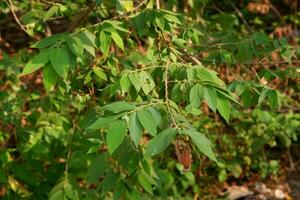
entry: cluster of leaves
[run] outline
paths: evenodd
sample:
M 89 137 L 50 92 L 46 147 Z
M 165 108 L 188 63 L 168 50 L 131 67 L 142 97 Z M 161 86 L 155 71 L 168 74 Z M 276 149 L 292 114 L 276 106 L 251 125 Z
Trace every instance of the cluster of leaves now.
M 184 159 L 176 163 L 174 157 L 178 147 L 170 145 L 177 140 L 186 141 L 188 149 L 192 147 L 193 151 L 187 153 L 196 158 L 192 170 L 207 156 L 213 162 L 212 167 L 218 171 L 220 181 L 225 181 L 229 171 L 237 178 L 241 175 L 239 161 L 228 161 L 234 151 L 226 149 L 224 154 L 218 153 L 218 148 L 212 147 L 218 142 L 211 133 L 202 127 L 200 119 L 208 119 L 201 107 L 205 107 L 217 116 L 223 117 L 225 125 L 229 123 L 231 114 L 239 122 L 233 125 L 235 131 L 239 133 L 237 139 L 245 142 L 241 154 L 248 157 L 254 154 L 249 146 L 256 144 L 257 137 L 264 135 L 264 140 L 259 140 L 260 149 L 266 145 L 270 145 L 279 137 L 287 148 L 298 138 L 299 116 L 272 116 L 258 108 L 251 115 L 251 121 L 247 125 L 245 116 L 239 118 L 236 109 L 268 106 L 275 110 L 280 107 L 280 93 L 266 84 L 262 84 L 262 80 L 272 80 L 281 76 L 290 78 L 294 74 L 266 68 L 261 74 L 256 72 L 252 81 L 236 73 L 236 78 L 228 87 L 219 77 L 216 71 L 220 65 L 230 68 L 238 65 L 244 67 L 246 73 L 250 73 L 254 60 L 257 65 L 262 65 L 261 59 L 270 59 L 272 52 L 279 50 L 282 61 L 292 64 L 298 50 L 288 44 L 286 40 L 273 40 L 264 33 L 249 33 L 246 38 L 238 31 L 242 26 L 234 13 L 226 13 L 202 16 L 196 13 L 197 8 L 209 5 L 209 1 L 189 1 L 190 13 L 172 12 L 173 8 L 179 10 L 182 2 L 162 1 L 166 9 L 155 9 L 155 2 L 146 0 L 139 3 L 127 0 L 102 1 L 93 2 L 84 1 L 77 2 L 67 1 L 60 3 L 44 1 L 31 3 L 21 2 L 17 5 L 20 10 L 26 12 L 21 19 L 28 34 L 33 37 L 46 32 L 47 22 L 60 22 L 61 18 L 70 19 L 74 11 L 79 13 L 79 21 L 76 17 L 69 26 L 73 27 L 76 21 L 78 28 L 69 32 L 58 33 L 37 41 L 31 47 L 32 54 L 20 50 L 16 57 L 10 57 L 4 53 L 0 65 L 0 69 L 4 71 L 0 95 L 1 120 L 0 139 L 2 143 L 0 157 L 2 168 L 0 172 L 0 182 L 5 184 L 5 198 L 10 199 L 26 198 L 37 199 L 135 199 L 172 196 L 180 198 L 189 187 L 193 187 L 194 192 L 199 192 L 199 188 L 193 185 L 195 178 L 192 172 L 185 172 Z M 176 173 L 180 174 L 182 189 L 172 185 L 177 180 Z M 82 16 L 82 12 L 86 12 L 87 22 L 79 25 Z M 226 138 L 226 134 L 221 140 L 224 144 L 231 144 Z M 1 6 L 10 11 L 10 2 Z M 202 23 L 189 17 L 204 18 Z M 161 159 L 163 155 L 168 155 L 165 162 Z M 283 117 L 287 125 L 280 124 Z M 83 5 L 87 7 L 84 11 L 80 10 Z M 268 124 L 262 132 L 261 126 Z M 293 125 L 286 129 L 291 120 Z M 38 12 L 28 11 L 30 7 Z M 168 167 L 172 173 L 163 168 Z

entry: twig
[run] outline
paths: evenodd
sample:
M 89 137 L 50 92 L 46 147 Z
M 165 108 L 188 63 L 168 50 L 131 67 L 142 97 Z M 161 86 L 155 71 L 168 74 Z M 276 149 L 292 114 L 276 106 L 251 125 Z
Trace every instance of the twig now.
M 234 2 L 233 4 L 231 0 L 230 3 L 232 7 L 233 7 L 235 11 L 241 19 L 249 31 L 252 33 L 255 32 L 253 30 L 247 22 L 240 10 L 234 5 Z
M 68 32 L 72 32 L 77 26 L 81 22 L 84 20 L 93 9 L 95 5 L 95 2 L 91 3 L 88 7 L 86 7 L 84 11 L 80 12 L 70 24 L 67 30 Z
M 65 175 L 66 177 L 65 182 L 65 186 L 66 186 L 68 179 L 68 175 L 70 163 L 71 155 L 72 144 L 74 135 L 75 134 L 76 126 L 75 120 L 73 120 L 73 123 L 72 132 L 69 139 L 68 151 L 66 164 L 65 169 Z
M 156 4 L 158 11 L 160 8 L 160 0 L 156 0 Z
M 279 18 L 283 23 L 284 25 L 288 25 L 287 24 L 283 17 L 275 6 L 270 2 L 269 1 L 269 5 L 270 7 L 273 11 Z
M 25 33 L 29 35 L 27 32 L 27 31 L 20 21 L 19 20 L 15 12 L 14 7 L 14 6 L 11 0 L 9 0 L 7 1 L 9 2 L 5 1 L 9 7 L 12 13 L 15 20 L 20 27 Z

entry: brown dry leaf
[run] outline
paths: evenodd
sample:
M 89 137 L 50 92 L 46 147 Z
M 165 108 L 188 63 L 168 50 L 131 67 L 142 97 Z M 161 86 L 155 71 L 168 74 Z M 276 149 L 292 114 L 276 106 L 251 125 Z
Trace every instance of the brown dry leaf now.
M 175 152 L 179 162 L 183 165 L 185 170 L 190 170 L 192 162 L 193 162 L 191 151 L 191 149 L 188 142 L 186 141 L 182 138 L 178 138 L 176 139 Z

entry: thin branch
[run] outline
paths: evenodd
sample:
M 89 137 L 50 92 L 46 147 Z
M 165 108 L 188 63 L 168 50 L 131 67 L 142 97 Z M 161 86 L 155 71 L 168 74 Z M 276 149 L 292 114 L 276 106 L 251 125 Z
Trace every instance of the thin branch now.
M 156 0 L 156 6 L 159 11 L 160 8 L 160 0 Z
M 67 30 L 68 32 L 72 32 L 78 25 L 79 24 L 84 20 L 93 9 L 95 5 L 95 2 L 92 3 L 88 6 L 87 7 L 84 11 L 80 12 L 70 24 Z
M 25 33 L 29 35 L 27 32 L 27 31 L 20 21 L 19 20 L 15 12 L 14 7 L 14 6 L 11 0 L 9 0 L 7 1 L 9 2 L 5 1 L 9 7 L 12 13 L 15 20 L 20 27 Z
M 247 22 L 240 10 L 234 5 L 234 2 L 233 4 L 231 0 L 230 2 L 231 6 L 232 6 L 237 14 L 241 19 L 249 31 L 252 33 L 255 32 L 253 30 Z

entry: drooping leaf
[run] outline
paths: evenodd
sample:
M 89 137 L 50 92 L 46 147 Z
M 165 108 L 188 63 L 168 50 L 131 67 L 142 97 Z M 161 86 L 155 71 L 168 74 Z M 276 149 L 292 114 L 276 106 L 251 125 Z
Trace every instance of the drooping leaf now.
M 216 112 L 217 106 L 217 94 L 214 88 L 209 86 L 205 87 L 204 88 L 204 98 L 210 108 L 215 112 Z
M 156 127 L 157 129 L 156 125 L 155 120 L 152 115 L 151 112 L 146 109 L 142 109 L 144 110 L 141 110 L 137 112 L 138 118 L 140 122 L 147 132 L 148 132 L 153 135 L 156 135 L 157 132 Z
M 117 45 L 118 46 L 124 51 L 124 45 L 123 40 L 120 35 L 116 32 L 111 32 L 111 36 L 114 41 Z
M 94 183 L 99 180 L 100 177 L 104 175 L 104 174 L 109 168 L 109 162 L 106 161 L 107 155 L 106 153 L 102 153 L 98 155 L 91 161 L 91 164 L 88 169 L 87 181 L 89 184 Z
M 66 48 L 62 47 L 57 47 L 59 48 L 54 48 L 50 51 L 49 55 L 52 66 L 58 75 L 65 79 L 67 78 L 68 72 L 70 65 L 70 61 L 68 53 Z
M 204 90 L 202 86 L 198 84 L 196 85 L 195 85 L 191 88 L 189 96 L 191 105 L 196 108 L 198 108 L 199 107 L 202 100 L 204 96 Z
M 141 81 L 141 87 L 143 91 L 146 95 L 150 93 L 154 88 L 155 86 L 154 82 L 152 78 L 149 74 L 144 71 L 143 71 L 139 73 L 140 83 Z
M 120 82 L 120 86 L 123 94 L 129 90 L 131 83 L 129 79 L 127 74 L 125 74 L 121 77 Z
M 151 183 L 149 181 L 144 175 L 145 174 L 140 173 L 138 177 L 138 180 L 141 185 L 148 193 L 153 194 L 152 189 Z
M 109 174 L 107 174 L 102 182 L 101 188 L 101 192 L 104 194 L 106 194 L 109 190 L 113 189 L 120 175 L 118 174 L 120 173 L 116 173 L 112 170 L 107 173 Z
M 212 146 L 210 142 L 205 135 L 196 131 L 192 130 L 186 130 L 185 128 L 184 132 L 187 136 L 188 135 L 195 144 L 200 152 L 201 152 L 207 156 L 212 160 L 217 162 L 217 160 L 214 153 L 212 149 Z
M 57 74 L 50 64 L 46 64 L 43 68 L 43 83 L 46 90 L 48 92 L 52 89 L 57 82 L 58 78 L 59 78 Z
M 218 94 L 217 108 L 222 117 L 226 120 L 227 124 L 229 122 L 230 112 L 230 105 L 228 101 L 225 96 L 224 96 L 220 94 Z
M 106 57 L 108 55 L 111 42 L 111 37 L 110 33 L 109 33 L 105 31 L 101 31 L 100 36 L 100 49 L 104 55 L 105 53 Z
M 160 153 L 165 150 L 174 139 L 177 133 L 176 129 L 172 128 L 168 128 L 160 133 L 151 140 L 149 142 L 147 145 L 146 151 L 145 153 L 145 157 L 148 157 L 153 156 Z
M 67 36 L 66 39 L 68 47 L 70 48 L 73 53 L 74 54 L 79 57 L 81 58 L 83 57 L 84 47 L 82 42 L 80 38 L 76 35 L 72 37 L 71 36 Z
M 131 81 L 132 84 L 135 88 L 138 93 L 141 87 L 141 85 L 138 74 L 136 73 L 130 73 L 128 76 L 130 81 Z
M 129 118 L 129 130 L 130 136 L 134 143 L 136 147 L 138 146 L 140 139 L 142 135 L 142 127 L 140 123 L 136 114 L 136 112 L 135 112 L 131 114 Z
M 111 154 L 117 149 L 124 139 L 126 135 L 127 127 L 127 125 L 125 121 L 123 120 L 118 120 L 111 123 L 108 128 L 106 136 L 106 141 L 109 151 Z

